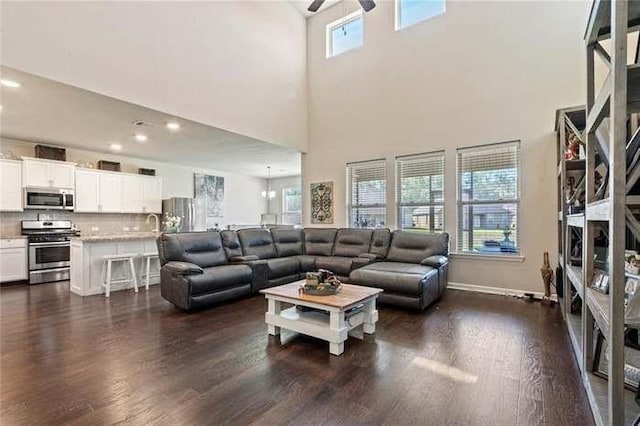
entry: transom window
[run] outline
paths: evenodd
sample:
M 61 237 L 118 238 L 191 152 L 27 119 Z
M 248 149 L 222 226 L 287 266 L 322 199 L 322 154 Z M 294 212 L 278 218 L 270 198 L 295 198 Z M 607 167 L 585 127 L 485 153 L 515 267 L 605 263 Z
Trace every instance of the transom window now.
M 360 228 L 373 228 L 386 226 L 386 163 L 384 159 L 371 161 L 354 163 L 347 164 L 348 208 L 348 219 L 351 227 Z
M 492 254 L 520 254 L 520 242 L 518 228 L 518 214 L 520 198 L 519 184 L 520 170 L 520 141 L 460 149 L 457 150 L 458 164 L 458 239 L 457 243 L 459 252 Z
M 355 48 L 362 46 L 363 42 L 363 15 L 361 9 L 327 25 L 326 30 L 326 54 L 327 58 L 335 56 Z
M 444 150 L 433 153 L 396 157 L 396 193 L 398 229 L 426 231 L 433 233 L 438 232 L 444 232 Z
M 396 0 L 396 30 L 403 29 L 422 21 L 426 20 L 444 13 L 445 11 L 445 0 Z

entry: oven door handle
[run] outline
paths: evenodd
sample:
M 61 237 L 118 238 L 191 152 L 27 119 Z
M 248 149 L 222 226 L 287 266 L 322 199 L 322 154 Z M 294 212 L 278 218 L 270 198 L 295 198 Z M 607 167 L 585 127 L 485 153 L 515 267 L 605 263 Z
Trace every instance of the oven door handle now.
M 51 242 L 33 243 L 29 243 L 29 246 L 55 246 L 70 245 L 70 242 L 68 241 L 64 241 L 62 242 Z

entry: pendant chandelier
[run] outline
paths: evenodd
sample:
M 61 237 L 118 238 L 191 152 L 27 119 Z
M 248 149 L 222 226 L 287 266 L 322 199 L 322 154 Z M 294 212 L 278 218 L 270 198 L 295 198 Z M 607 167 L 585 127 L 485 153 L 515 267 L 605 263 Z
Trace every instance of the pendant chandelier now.
M 269 166 L 267 167 L 268 171 L 267 186 L 267 190 L 261 192 L 262 197 L 265 198 L 271 199 L 275 198 L 276 194 L 276 192 L 272 190 L 271 189 L 271 177 L 270 173 L 271 171 L 271 167 Z

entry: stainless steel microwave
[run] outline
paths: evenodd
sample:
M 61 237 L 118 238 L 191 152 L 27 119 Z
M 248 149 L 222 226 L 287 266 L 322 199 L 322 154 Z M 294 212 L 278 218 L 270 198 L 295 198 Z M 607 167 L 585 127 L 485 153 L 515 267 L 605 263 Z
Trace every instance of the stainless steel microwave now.
M 31 187 L 24 188 L 24 209 L 69 210 L 74 210 L 74 191 L 70 189 L 44 188 Z

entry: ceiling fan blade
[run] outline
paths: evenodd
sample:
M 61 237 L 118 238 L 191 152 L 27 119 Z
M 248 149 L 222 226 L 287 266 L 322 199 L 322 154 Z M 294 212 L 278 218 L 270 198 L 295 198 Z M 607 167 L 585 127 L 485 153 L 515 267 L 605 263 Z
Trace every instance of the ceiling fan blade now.
M 362 8 L 365 12 L 368 12 L 374 8 L 375 8 L 376 5 L 374 1 L 372 0 L 358 0 Z
M 307 10 L 311 12 L 317 12 L 318 10 L 322 5 L 325 1 L 326 0 L 314 0 L 310 5 Z

